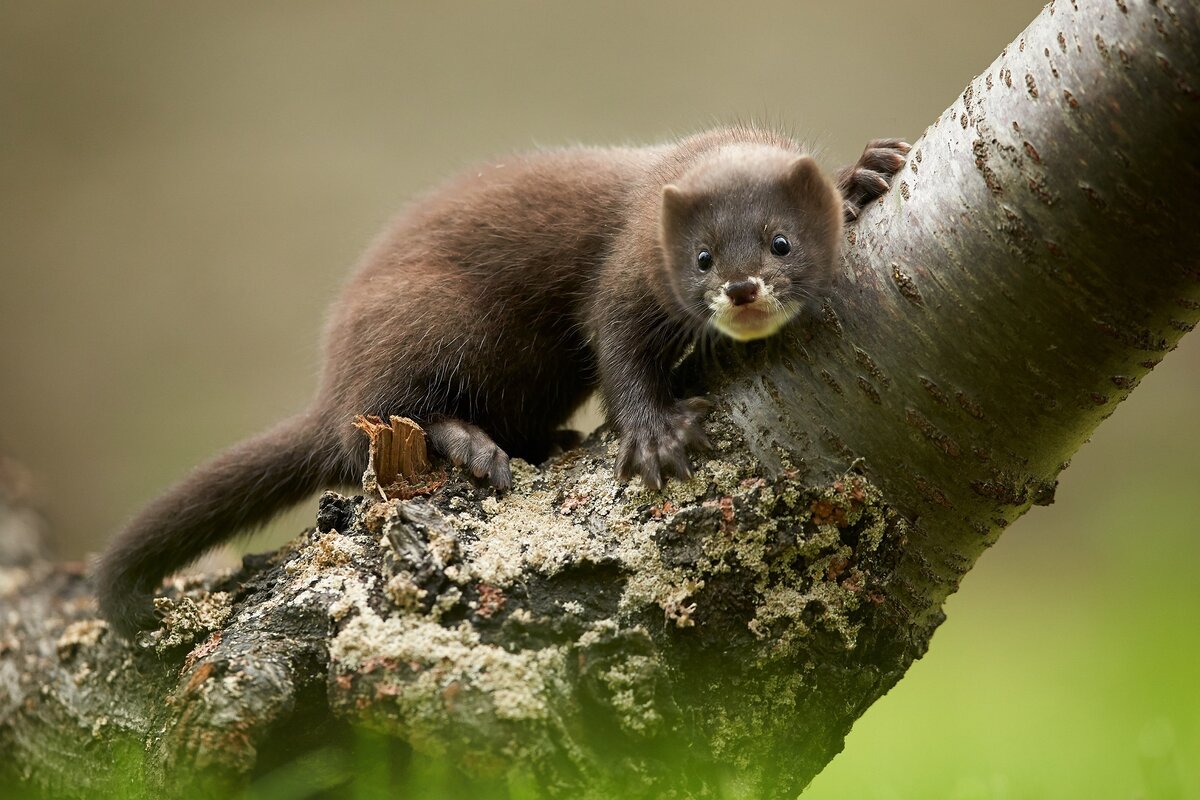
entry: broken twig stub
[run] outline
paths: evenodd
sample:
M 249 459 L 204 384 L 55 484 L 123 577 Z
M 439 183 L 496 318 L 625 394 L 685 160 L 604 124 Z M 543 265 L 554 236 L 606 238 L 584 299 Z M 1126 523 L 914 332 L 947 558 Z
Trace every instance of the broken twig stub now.
M 354 425 L 365 433 L 369 440 L 369 464 L 363 476 L 363 489 L 370 495 L 379 494 L 384 500 L 398 497 L 405 499 L 420 494 L 426 494 L 440 486 L 442 480 L 430 481 L 431 464 L 428 457 L 425 433 L 417 423 L 406 417 L 390 416 L 390 425 L 377 416 L 360 416 L 355 418 Z

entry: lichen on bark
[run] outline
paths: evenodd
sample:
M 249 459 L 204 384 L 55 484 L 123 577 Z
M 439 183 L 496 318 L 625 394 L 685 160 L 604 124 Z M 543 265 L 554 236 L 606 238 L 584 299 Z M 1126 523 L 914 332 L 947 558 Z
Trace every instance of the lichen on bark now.
M 664 750 L 739 757 L 744 781 L 756 771 L 746 754 L 769 735 L 807 739 L 793 714 L 779 714 L 780 699 L 802 706 L 813 701 L 811 650 L 854 650 L 867 607 L 885 602 L 884 587 L 908 528 L 867 481 L 853 472 L 828 487 L 802 489 L 790 474 L 769 478 L 729 461 L 736 444 L 707 460 L 690 479 L 653 494 L 613 482 L 609 468 L 613 437 L 605 433 L 591 447 L 550 465 L 544 472 L 515 469 L 513 496 L 503 500 L 473 491 L 406 503 L 359 503 L 350 510 L 351 528 L 373 523 L 390 547 L 378 586 L 406 585 L 404 592 L 346 590 L 333 609 L 338 622 L 330 644 L 330 702 L 339 715 L 480 770 L 508 770 L 514 762 L 554 773 L 572 792 L 669 791 L 677 787 L 681 764 L 662 757 Z M 612 732 L 622 769 L 597 754 L 597 737 Z M 740 693 L 710 686 L 718 662 L 725 677 L 740 676 Z

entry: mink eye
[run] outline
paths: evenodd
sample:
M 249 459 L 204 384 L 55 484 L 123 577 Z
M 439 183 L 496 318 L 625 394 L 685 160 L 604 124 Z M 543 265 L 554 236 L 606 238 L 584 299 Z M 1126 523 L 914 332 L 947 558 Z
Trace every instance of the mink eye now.
M 771 252 L 778 256 L 785 256 L 790 252 L 791 248 L 789 240 L 784 235 L 777 235 L 772 239 L 771 246 Z
M 702 249 L 697 256 L 697 267 L 702 273 L 707 271 L 713 266 L 713 257 L 709 250 L 705 249 Z

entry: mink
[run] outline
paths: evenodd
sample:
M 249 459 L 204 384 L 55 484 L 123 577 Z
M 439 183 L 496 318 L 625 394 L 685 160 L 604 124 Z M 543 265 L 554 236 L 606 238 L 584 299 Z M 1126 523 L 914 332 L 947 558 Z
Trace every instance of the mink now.
M 799 143 L 779 133 L 742 126 L 708 131 L 669 144 L 622 148 L 573 148 L 525 154 L 481 166 L 450 181 L 404 211 L 368 250 L 334 307 L 325 335 L 324 365 L 314 400 L 306 410 L 214 457 L 149 504 L 117 535 L 96 565 L 99 609 L 121 635 L 156 626 L 153 597 L 163 578 L 215 546 L 267 520 L 322 487 L 353 483 L 367 465 L 367 441 L 350 423 L 357 415 L 406 416 L 422 424 L 433 450 L 500 491 L 511 486 L 510 456 L 538 463 L 575 438 L 561 426 L 597 387 L 621 440 L 615 473 L 623 480 L 638 475 L 652 489 L 689 472 L 688 451 L 706 444 L 701 422 L 708 402 L 671 396 L 670 369 L 691 342 L 713 333 L 745 341 L 772 335 L 828 289 L 834 276 L 843 224 L 886 189 L 909 147 L 899 140 L 873 140 L 856 163 L 829 179 Z

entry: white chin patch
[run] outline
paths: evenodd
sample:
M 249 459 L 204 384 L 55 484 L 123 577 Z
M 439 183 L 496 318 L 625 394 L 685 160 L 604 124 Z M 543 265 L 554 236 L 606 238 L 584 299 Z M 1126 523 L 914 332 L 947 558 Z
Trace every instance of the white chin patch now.
M 723 334 L 738 341 L 748 341 L 768 337 L 778 332 L 790 319 L 790 315 L 779 313 L 760 319 L 756 319 L 751 322 L 741 319 L 734 319 L 727 316 L 713 316 L 713 325 Z
M 709 307 L 712 312 L 711 323 L 722 334 L 739 341 L 749 341 L 769 337 L 778 332 L 798 312 L 799 306 L 793 303 L 781 303 L 776 297 L 773 290 L 759 279 L 753 278 L 758 283 L 759 295 L 754 302 L 739 306 L 733 305 L 723 288 L 710 299 Z

